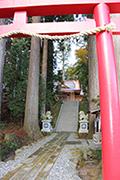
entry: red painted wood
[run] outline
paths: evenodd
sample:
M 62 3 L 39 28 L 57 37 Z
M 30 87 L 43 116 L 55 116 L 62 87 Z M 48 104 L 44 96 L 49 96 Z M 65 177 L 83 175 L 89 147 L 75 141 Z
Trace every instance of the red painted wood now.
M 17 30 L 22 30 L 29 31 L 35 33 L 43 34 L 54 35 L 60 35 L 71 34 L 75 33 L 87 31 L 85 30 L 89 29 L 93 29 L 96 27 L 94 19 L 86 19 L 85 21 L 79 22 L 57 22 L 51 23 L 53 22 L 45 23 L 27 23 L 26 24 L 27 20 L 26 12 L 16 12 L 14 18 L 14 23 L 9 25 L 1 25 L 0 28 L 0 34 L 2 34 L 10 31 Z M 120 18 L 113 18 L 111 21 L 116 24 L 116 28 L 117 29 L 113 30 L 113 34 L 118 35 L 120 35 L 120 26 L 119 21 L 120 23 Z M 22 33 L 21 35 L 17 35 L 13 37 L 15 37 L 20 36 L 18 37 L 23 37 Z
M 98 64 L 99 72 L 100 97 L 100 103 L 102 123 L 102 143 L 103 163 L 103 180 L 120 180 L 120 106 L 118 88 L 117 72 L 116 68 L 116 64 L 113 45 L 112 34 L 109 32 L 100 32 L 102 33 L 98 33 L 96 37 L 97 41 Z M 108 6 L 104 4 L 99 4 L 101 5 L 97 5 L 94 11 L 95 18 L 97 26 L 103 25 L 110 22 L 109 10 Z
M 90 19 L 89 20 L 81 22 L 66 22 L 50 23 L 51 22 L 47 23 L 30 23 L 24 24 L 24 23 L 22 24 L 17 22 L 16 24 L 4 25 L 0 26 L 0 34 L 1 34 L 14 30 L 24 30 L 30 32 L 38 33 L 42 34 L 57 35 L 61 35 L 77 33 L 81 31 L 85 31 L 86 29 L 90 29 L 94 27 L 95 27 L 95 21 Z
M 57 15 L 62 14 L 60 15 L 67 14 L 92 14 L 94 8 L 97 4 L 105 2 L 110 8 L 110 12 L 113 13 L 120 13 L 120 1 L 118 0 L 77 0 L 63 0 L 65 1 L 57 0 L 16 0 L 0 0 L 0 18 L 14 17 L 13 16 L 15 11 L 27 11 L 29 17 L 30 16 L 35 16 L 35 15 L 39 16 L 50 15 Z
M 28 17 L 27 16 L 27 12 L 25 11 L 21 11 L 19 12 L 15 12 L 14 15 L 14 19 L 13 24 L 17 24 L 16 25 L 18 24 L 19 26 L 27 23 Z

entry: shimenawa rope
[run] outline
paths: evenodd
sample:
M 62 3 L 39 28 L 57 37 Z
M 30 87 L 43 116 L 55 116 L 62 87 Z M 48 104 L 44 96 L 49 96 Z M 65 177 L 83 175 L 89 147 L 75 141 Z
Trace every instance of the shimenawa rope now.
M 115 29 L 115 24 L 113 23 L 109 23 L 109 24 L 102 26 L 100 26 L 90 30 L 89 29 L 83 32 L 76 33 L 74 34 L 58 36 L 60 35 L 51 36 L 53 35 L 44 35 L 28 31 L 20 30 L 10 31 L 6 33 L 0 35 L 0 39 L 2 38 L 9 37 L 13 35 L 22 34 L 31 36 L 40 38 L 41 39 L 57 40 L 67 39 L 72 38 L 76 38 L 80 36 L 89 35 L 95 34 L 102 31 L 113 31 L 111 30 Z

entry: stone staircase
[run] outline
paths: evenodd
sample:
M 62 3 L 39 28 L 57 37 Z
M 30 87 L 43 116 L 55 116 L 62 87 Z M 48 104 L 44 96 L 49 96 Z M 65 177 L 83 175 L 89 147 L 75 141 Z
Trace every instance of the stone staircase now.
M 58 118 L 56 126 L 56 132 L 76 132 L 78 127 L 78 116 L 79 106 L 79 102 L 77 101 L 64 101 L 61 107 L 61 108 Z

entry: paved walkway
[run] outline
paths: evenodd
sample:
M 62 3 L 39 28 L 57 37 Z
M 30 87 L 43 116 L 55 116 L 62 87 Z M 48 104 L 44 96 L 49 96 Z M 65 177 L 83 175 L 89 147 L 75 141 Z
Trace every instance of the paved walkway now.
M 76 168 L 76 164 L 79 157 L 79 153 L 78 152 L 76 157 L 76 155 L 74 156 L 75 151 L 79 152 L 81 148 L 96 148 L 92 141 L 93 140 L 82 140 L 78 139 L 77 134 L 72 133 L 56 133 L 56 136 L 52 139 L 49 142 L 39 149 L 20 164 L 13 170 L 7 173 L 1 180 L 80 180 L 80 178 L 77 173 Z
M 51 167 L 55 161 L 57 157 L 64 145 L 65 141 L 68 136 L 68 134 L 64 133 L 57 134 L 50 142 L 49 142 L 42 148 L 41 148 L 38 150 L 33 154 L 26 160 L 15 169 L 7 174 L 7 175 L 2 178 L 2 180 L 39 180 L 46 179 L 46 178 Z
M 79 106 L 79 102 L 75 101 L 64 101 L 61 108 L 58 118 L 56 128 L 56 132 L 77 132 L 78 122 L 78 114 Z

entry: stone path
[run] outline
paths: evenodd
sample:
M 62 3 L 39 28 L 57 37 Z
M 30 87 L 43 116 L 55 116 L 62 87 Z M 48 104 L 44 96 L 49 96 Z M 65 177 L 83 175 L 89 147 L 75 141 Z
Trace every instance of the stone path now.
M 15 169 L 9 172 L 4 176 L 0 179 L 1 180 L 81 180 L 77 173 L 76 169 L 76 165 L 79 157 L 79 153 L 81 149 L 91 148 L 95 149 L 101 147 L 96 147 L 92 140 L 80 140 L 75 133 L 56 133 L 56 135 L 48 142 L 42 147 L 40 148 L 25 160 L 21 163 L 17 165 Z
M 56 126 L 56 131 L 59 132 L 77 132 L 78 122 L 78 118 L 79 102 L 77 101 L 64 101 L 61 108 L 58 118 Z
M 13 170 L 14 169 L 28 158 L 28 157 L 41 148 L 43 148 L 45 144 L 46 144 L 52 140 L 56 135 L 56 133 L 53 133 L 52 135 L 44 137 L 44 138 L 37 141 L 27 146 L 24 146 L 17 150 L 16 150 L 15 154 L 15 158 L 14 160 L 10 160 L 6 162 L 0 161 L 0 180 L 1 180 L 4 175 L 8 172 Z
M 67 133 L 59 133 L 49 142 L 42 148 L 41 148 L 34 153 L 22 163 L 16 167 L 13 171 L 10 172 L 1 179 L 3 180 L 39 180 L 46 179 L 50 170 L 59 154 L 65 143 L 65 141 L 69 134 Z
M 76 165 L 78 157 L 74 157 L 74 160 L 73 158 L 73 154 L 72 154 L 76 148 L 76 146 L 74 145 L 65 145 L 62 150 L 58 158 L 52 168 L 49 174 L 49 175 L 46 180 L 78 180 L 82 179 L 78 176 L 76 168 Z

